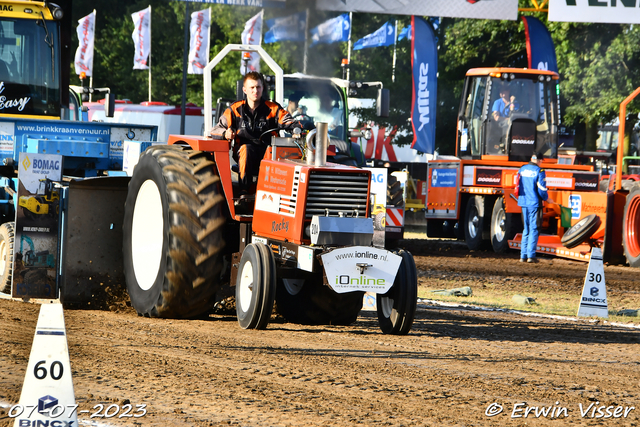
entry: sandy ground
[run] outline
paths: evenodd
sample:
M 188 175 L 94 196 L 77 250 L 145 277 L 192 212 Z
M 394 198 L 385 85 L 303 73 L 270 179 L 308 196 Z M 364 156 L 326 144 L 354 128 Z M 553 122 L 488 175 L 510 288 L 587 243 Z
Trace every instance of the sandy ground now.
M 79 409 L 94 412 L 97 405 L 146 405 L 147 414 L 139 418 L 93 418 L 104 425 L 183 426 L 330 426 L 373 425 L 408 426 L 640 425 L 640 329 L 597 322 L 539 318 L 509 313 L 445 308 L 420 303 L 412 332 L 406 336 L 386 336 L 379 331 L 376 313 L 363 311 L 355 324 L 348 326 L 300 326 L 274 318 L 266 331 L 242 331 L 233 316 L 215 315 L 199 320 L 164 320 L 139 317 L 123 303 L 109 311 L 64 310 L 75 392 Z M 499 256 L 487 251 L 470 253 L 455 243 L 406 239 L 403 244 L 416 255 L 421 289 L 430 288 L 436 278 L 455 280 L 462 286 L 482 286 L 488 279 L 515 286 L 521 281 L 534 281 L 543 287 L 581 292 L 586 266 L 580 263 L 547 259 L 536 265 L 521 265 L 514 253 Z M 0 404 L 14 405 L 19 399 L 39 310 L 37 305 L 0 299 Z M 606 266 L 607 292 L 639 292 L 638 269 Z M 6 408 L 0 410 L 0 426 L 13 425 Z M 90 422 L 89 413 L 80 417 L 81 424 Z

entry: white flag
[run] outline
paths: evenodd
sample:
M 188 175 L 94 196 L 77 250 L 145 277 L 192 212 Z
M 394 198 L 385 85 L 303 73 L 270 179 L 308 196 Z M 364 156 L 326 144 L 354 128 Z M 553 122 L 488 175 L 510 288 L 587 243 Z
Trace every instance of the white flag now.
M 78 20 L 77 34 L 79 41 L 79 45 L 76 51 L 74 63 L 76 74 L 80 75 L 82 71 L 90 78 L 92 74 L 94 51 L 95 29 L 96 10 L 94 9 L 92 13 Z
M 150 39 L 151 35 L 150 31 L 151 21 L 151 5 L 149 7 L 143 10 L 136 12 L 131 15 L 134 23 L 134 30 L 132 34 L 134 45 L 134 64 L 133 69 L 148 69 L 148 59 L 150 52 L 151 41 Z
M 188 69 L 188 74 L 203 74 L 203 70 L 209 61 L 209 52 L 210 26 L 211 8 L 204 10 L 191 13 L 190 34 L 190 45 Z
M 262 11 L 246 22 L 244 30 L 242 33 L 241 40 L 243 44 L 256 45 L 261 45 L 263 16 L 263 11 Z M 246 72 L 256 71 L 260 72 L 260 58 L 259 54 L 255 52 L 251 52 L 249 61 L 247 63 L 243 58 L 241 61 L 240 71 L 243 76 L 245 73 L 245 61 L 246 63 Z M 243 57 L 244 59 L 244 52 Z

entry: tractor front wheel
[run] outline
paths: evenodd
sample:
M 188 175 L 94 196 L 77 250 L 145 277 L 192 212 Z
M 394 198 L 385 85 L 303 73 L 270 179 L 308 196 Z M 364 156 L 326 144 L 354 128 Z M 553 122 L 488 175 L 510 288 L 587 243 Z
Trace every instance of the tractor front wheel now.
M 406 335 L 410 330 L 414 321 L 417 304 L 417 270 L 413 257 L 409 252 L 402 250 L 398 250 L 396 254 L 402 257 L 401 263 L 393 285 L 386 294 L 377 294 L 377 310 L 380 327 L 384 334 Z
M 265 329 L 270 319 L 273 307 L 276 290 L 276 268 L 273 253 L 264 243 L 248 244 L 244 251 L 243 251 L 238 272 L 236 287 L 236 310 L 238 322 L 243 329 Z

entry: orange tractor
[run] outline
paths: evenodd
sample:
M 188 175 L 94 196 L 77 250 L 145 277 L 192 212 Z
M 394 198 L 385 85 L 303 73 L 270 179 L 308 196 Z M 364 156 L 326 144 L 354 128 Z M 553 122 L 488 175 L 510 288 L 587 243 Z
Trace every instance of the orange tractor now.
M 549 197 L 558 204 L 545 203 L 537 253 L 589 261 L 591 246 L 602 246 L 605 262 L 620 263 L 626 259 L 631 266 L 640 266 L 640 186 L 622 180 L 623 144 L 618 147 L 618 176 L 610 181 L 608 191 L 599 191 L 600 174 L 590 165 L 572 165 L 558 162 L 558 73 L 541 70 L 502 68 L 480 68 L 468 70 L 459 110 L 455 156 L 441 156 L 428 162 L 426 208 L 427 234 L 432 237 L 456 237 L 464 240 L 471 250 L 490 246 L 497 252 L 520 248 L 521 211 L 514 196 L 514 178 L 518 170 L 534 154 L 543 159 L 542 166 L 546 173 Z M 494 112 L 500 101 L 508 104 L 506 118 Z M 621 126 L 624 126 L 624 106 L 621 106 Z
M 371 171 L 326 161 L 328 139 L 326 123 L 318 123 L 303 139 L 298 134 L 274 137 L 260 168 L 256 183 L 255 201 L 251 213 L 239 213 L 234 203 L 238 198 L 230 157 L 230 142 L 201 136 L 170 135 L 168 146 L 151 146 L 141 157 L 133 172 L 126 201 L 123 232 L 125 276 L 133 307 L 142 315 L 154 317 L 194 317 L 208 312 L 216 304 L 234 299 L 240 327 L 262 329 L 267 326 L 275 303 L 279 313 L 292 322 L 318 324 L 351 324 L 361 310 L 365 291 L 377 294 L 378 319 L 383 333 L 406 334 L 412 327 L 417 303 L 417 272 L 411 253 L 400 249 L 390 251 L 372 245 L 373 222 L 369 215 Z M 282 71 L 260 46 L 229 45 L 205 68 L 205 136 L 211 128 L 211 69 L 230 51 L 257 51 L 276 74 L 276 100 L 282 97 Z

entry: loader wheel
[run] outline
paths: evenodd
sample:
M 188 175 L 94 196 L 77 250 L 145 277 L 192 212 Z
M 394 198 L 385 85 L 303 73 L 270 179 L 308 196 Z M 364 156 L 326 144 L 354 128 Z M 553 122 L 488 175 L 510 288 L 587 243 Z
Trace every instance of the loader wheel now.
M 627 197 L 624 210 L 623 223 L 623 244 L 625 256 L 631 267 L 640 267 L 640 185 L 635 185 L 630 191 Z
M 583 218 L 567 230 L 561 239 L 561 243 L 567 248 L 570 249 L 579 245 L 588 239 L 597 230 L 601 223 L 601 218 L 594 213 Z
M 377 230 L 383 230 L 385 229 L 386 221 L 386 213 L 384 212 L 379 212 L 375 215 L 374 222 L 374 229 Z
M 184 318 L 197 316 L 212 308 L 215 293 L 220 287 L 220 277 L 223 263 L 221 251 L 224 245 L 222 230 L 225 223 L 221 209 L 224 202 L 219 186 L 219 177 L 215 174 L 214 165 L 206 153 L 188 150 L 178 146 L 155 146 L 147 150 L 141 157 L 132 176 L 125 205 L 123 232 L 123 250 L 125 277 L 132 304 L 140 315 L 153 317 Z
M 362 307 L 364 292 L 359 291 L 339 294 L 322 283 L 322 276 L 319 278 L 309 273 L 296 270 L 295 277 L 289 272 L 284 278 L 282 274 L 278 274 L 276 297 L 277 311 L 288 321 L 292 323 L 319 325 L 349 325 L 355 322 Z
M 7 222 L 0 225 L 0 292 L 5 293 L 10 293 L 12 280 L 13 266 L 14 245 L 15 235 L 14 230 L 15 222 Z
M 386 294 L 377 294 L 377 309 L 379 324 L 382 332 L 386 334 L 405 335 L 410 331 L 415 317 L 417 302 L 417 271 L 413 257 L 410 253 L 404 250 L 399 250 L 394 252 L 403 258 L 393 285 Z
M 469 199 L 466 207 L 465 216 L 465 230 L 464 228 L 465 242 L 470 250 L 475 250 L 480 249 L 483 245 L 482 235 L 484 226 L 484 198 L 481 196 L 474 196 Z
M 239 324 L 244 329 L 265 329 L 270 319 L 273 308 L 276 289 L 276 270 L 274 257 L 270 249 L 264 243 L 248 244 L 242 254 L 236 284 L 236 311 Z
M 505 252 L 508 248 L 508 240 L 512 239 L 515 235 L 515 229 L 514 224 L 516 221 L 516 216 L 505 212 L 504 199 L 503 197 L 498 197 L 495 202 L 492 210 L 491 227 L 491 242 L 494 252 L 499 253 Z

